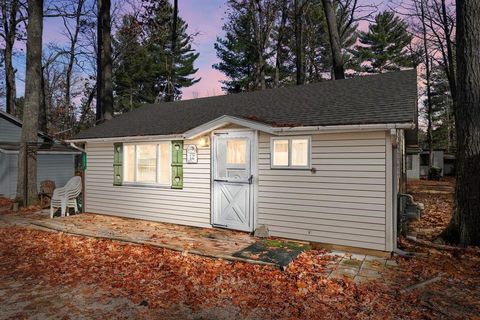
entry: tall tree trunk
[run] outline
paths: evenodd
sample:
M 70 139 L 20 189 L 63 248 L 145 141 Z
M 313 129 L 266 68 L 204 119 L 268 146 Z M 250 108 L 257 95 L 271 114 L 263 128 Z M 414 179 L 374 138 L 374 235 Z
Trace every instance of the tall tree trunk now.
M 77 7 L 75 13 L 75 28 L 72 35 L 71 35 L 69 52 L 68 53 L 68 62 L 66 71 L 65 90 L 65 103 L 66 107 L 70 109 L 71 103 L 71 86 L 73 70 L 76 55 L 75 54 L 76 47 L 78 40 L 78 36 L 80 32 L 83 7 L 85 0 L 78 0 Z
M 456 36 L 457 51 L 457 104 L 455 112 L 456 118 L 457 146 L 457 177 L 455 204 L 455 209 L 451 223 L 442 236 L 449 241 L 458 243 L 464 246 L 471 245 L 480 245 L 480 130 L 480 2 L 476 0 L 457 0 L 456 5 L 457 25 Z
M 453 109 L 455 110 L 456 100 L 457 87 L 456 82 L 456 76 L 454 59 L 453 46 L 450 36 L 449 20 L 447 15 L 446 6 L 445 0 L 442 0 L 441 3 L 442 9 L 442 13 L 443 27 L 445 36 L 447 55 L 448 68 L 447 77 L 449 84 L 450 89 L 452 98 Z
M 39 107 L 41 103 L 42 77 L 42 68 L 41 64 L 42 52 L 43 7 L 43 0 L 28 0 L 28 15 L 27 38 L 26 51 L 27 49 L 25 92 L 25 104 L 23 112 L 23 120 L 20 149 L 18 159 L 17 190 L 17 197 L 27 198 L 27 204 L 34 203 L 37 199 L 37 184 L 36 177 L 37 173 L 36 154 L 35 147 L 32 153 L 28 152 L 28 143 L 37 143 L 38 129 L 38 119 Z M 27 195 L 23 194 L 25 185 L 27 186 Z M 25 168 L 25 162 L 27 162 L 27 168 Z
M 98 44 L 97 53 L 97 107 L 96 118 L 97 122 L 113 119 L 113 96 L 112 73 L 111 31 L 111 19 L 110 14 L 111 0 L 98 0 L 97 4 L 98 8 L 97 39 Z
M 102 24 L 102 6 L 103 0 L 97 0 L 97 43 L 96 62 L 97 68 L 96 81 L 97 85 L 96 104 L 96 123 L 101 123 L 104 119 L 104 115 L 102 99 L 103 95 L 103 90 L 102 53 L 102 42 L 103 44 L 102 33 L 103 29 Z
M 175 64 L 176 48 L 178 36 L 177 32 L 178 16 L 178 0 L 174 0 L 172 16 L 171 39 L 171 50 L 170 54 L 171 56 L 169 68 L 169 74 L 167 84 L 165 101 L 170 102 L 174 101 L 175 95 Z
M 294 22 L 295 44 L 295 52 L 296 74 L 296 84 L 301 85 L 305 83 L 305 49 L 304 45 L 303 24 L 303 0 L 294 0 Z
M 282 64 L 282 45 L 284 38 L 285 27 L 287 19 L 287 13 L 288 9 L 286 0 L 283 0 L 281 10 L 281 18 L 279 27 L 278 31 L 276 49 L 275 70 L 274 81 L 274 85 L 277 89 L 280 85 L 280 71 Z
M 13 50 L 17 32 L 17 14 L 20 9 L 18 0 L 13 0 L 9 2 L 2 0 L 1 5 L 2 21 L 4 33 L 3 35 L 5 42 L 5 49 L 3 50 L 5 66 L 6 97 L 6 112 L 13 115 L 17 115 L 15 103 L 16 101 L 16 89 L 15 70 L 13 66 Z
M 337 19 L 335 11 L 331 0 L 322 0 L 325 16 L 327 21 L 327 25 L 329 33 L 329 37 L 332 54 L 333 69 L 334 79 L 336 80 L 345 78 L 343 56 L 341 50 L 341 43 L 337 23 Z
M 425 18 L 425 9 L 424 2 L 425 1 L 421 0 L 420 4 L 422 29 L 422 37 L 424 50 L 424 54 L 426 74 L 427 105 L 427 142 L 429 150 L 429 168 L 433 167 L 433 107 L 431 91 L 431 68 L 427 35 L 426 23 Z
M 5 65 L 6 73 L 5 71 L 6 83 L 6 112 L 13 115 L 17 115 L 17 112 L 15 104 L 16 96 L 16 90 L 15 69 L 13 68 L 12 57 L 12 47 L 6 43 L 6 47 L 4 51 L 4 57 Z
M 40 100 L 41 102 L 39 106 L 38 128 L 41 131 L 47 133 L 47 111 L 46 94 L 45 81 L 45 77 L 43 73 L 43 69 L 42 67 L 41 87 L 40 96 Z

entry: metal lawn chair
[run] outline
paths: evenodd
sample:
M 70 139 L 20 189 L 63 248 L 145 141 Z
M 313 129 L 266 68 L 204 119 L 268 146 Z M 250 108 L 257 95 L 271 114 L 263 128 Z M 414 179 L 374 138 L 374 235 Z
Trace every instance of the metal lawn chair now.
M 80 194 L 82 190 L 82 186 L 81 177 L 75 176 L 69 180 L 65 186 L 60 188 L 56 188 L 53 193 L 51 200 L 50 212 L 50 216 L 52 219 L 55 211 L 54 208 L 61 208 L 61 216 L 69 215 L 69 208 L 74 208 L 75 213 L 79 212 L 77 198 Z

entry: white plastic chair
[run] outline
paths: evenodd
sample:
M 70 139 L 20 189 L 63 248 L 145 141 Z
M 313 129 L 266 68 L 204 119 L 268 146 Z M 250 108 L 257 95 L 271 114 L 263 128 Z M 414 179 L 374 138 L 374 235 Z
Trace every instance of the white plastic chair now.
M 65 186 L 60 188 L 56 188 L 53 193 L 51 200 L 50 212 L 50 216 L 52 219 L 55 211 L 54 208 L 61 208 L 61 216 L 69 215 L 68 208 L 74 208 L 76 214 L 79 211 L 77 202 L 77 198 L 82 190 L 82 186 L 81 177 L 75 176 L 69 180 Z

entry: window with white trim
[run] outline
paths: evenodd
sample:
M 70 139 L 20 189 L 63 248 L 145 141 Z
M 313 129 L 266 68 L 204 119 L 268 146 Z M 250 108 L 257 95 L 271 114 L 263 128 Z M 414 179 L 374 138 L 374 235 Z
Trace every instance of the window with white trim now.
M 271 168 L 300 169 L 310 169 L 311 149 L 311 137 L 271 137 Z
M 123 162 L 124 180 L 123 178 L 124 183 L 156 185 L 164 185 L 166 186 L 171 184 L 171 142 L 153 143 L 124 144 L 124 158 Z

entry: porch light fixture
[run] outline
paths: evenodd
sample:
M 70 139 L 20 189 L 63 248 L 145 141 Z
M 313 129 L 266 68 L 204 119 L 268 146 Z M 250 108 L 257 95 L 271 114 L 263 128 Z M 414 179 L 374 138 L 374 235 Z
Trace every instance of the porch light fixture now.
M 199 138 L 198 142 L 198 146 L 203 147 L 208 147 L 210 144 L 210 140 L 209 136 L 203 136 Z

